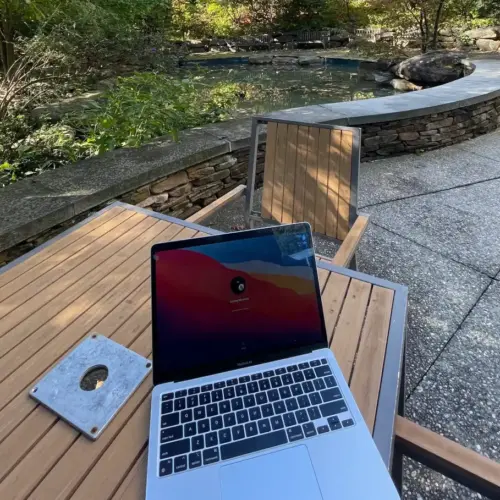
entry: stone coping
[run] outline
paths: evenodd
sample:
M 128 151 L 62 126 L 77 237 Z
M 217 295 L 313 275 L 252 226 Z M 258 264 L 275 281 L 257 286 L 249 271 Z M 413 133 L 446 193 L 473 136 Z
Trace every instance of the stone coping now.
M 286 119 L 300 121 L 311 121 L 354 126 L 365 124 L 411 118 L 443 112 L 483 102 L 500 96 L 500 61 L 494 60 L 478 60 L 473 62 L 477 69 L 470 75 L 450 83 L 421 91 L 371 99 L 356 101 L 300 107 L 270 113 L 264 116 L 271 118 Z
M 250 119 L 243 119 L 214 124 L 181 132 L 177 143 L 161 137 L 150 144 L 136 149 L 120 149 L 21 181 L 0 190 L 0 208 L 2 215 L 0 226 L 0 252 L 49 228 L 121 195 L 173 173 L 204 161 L 248 146 L 250 139 Z M 446 111 L 492 99 L 500 95 L 500 61 L 482 60 L 475 61 L 476 69 L 472 75 L 451 83 L 419 92 L 353 102 L 309 106 L 270 113 L 267 117 L 348 125 L 356 125 L 421 116 Z

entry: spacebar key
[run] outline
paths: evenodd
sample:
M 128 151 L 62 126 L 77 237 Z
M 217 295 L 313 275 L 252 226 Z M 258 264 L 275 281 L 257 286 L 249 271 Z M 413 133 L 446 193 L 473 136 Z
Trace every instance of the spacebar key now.
M 288 442 L 285 431 L 283 430 L 273 432 L 264 434 L 255 437 L 226 444 L 220 447 L 222 460 L 228 460 L 240 456 L 270 448 L 284 444 Z

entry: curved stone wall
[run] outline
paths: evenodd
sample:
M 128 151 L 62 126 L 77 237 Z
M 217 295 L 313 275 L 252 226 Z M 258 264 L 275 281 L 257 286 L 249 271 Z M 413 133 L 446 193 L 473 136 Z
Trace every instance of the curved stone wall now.
M 178 142 L 160 138 L 151 144 L 135 149 L 120 149 L 19 182 L 0 190 L 0 209 L 3 215 L 0 225 L 0 251 L 9 248 L 114 198 L 182 217 L 187 217 L 237 185 L 245 182 L 250 133 L 250 120 L 245 119 L 211 125 L 182 132 Z M 266 116 L 300 121 L 308 121 L 361 127 L 363 132 L 362 159 L 367 160 L 432 149 L 463 141 L 496 129 L 499 125 L 500 105 L 500 61 L 475 61 L 476 69 L 472 75 L 448 84 L 418 92 L 368 100 L 302 107 L 273 113 Z M 260 166 L 261 171 L 264 151 L 261 147 Z

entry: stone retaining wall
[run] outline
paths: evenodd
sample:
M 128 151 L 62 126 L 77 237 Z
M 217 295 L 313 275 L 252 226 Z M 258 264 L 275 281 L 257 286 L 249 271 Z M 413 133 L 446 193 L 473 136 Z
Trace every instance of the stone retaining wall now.
M 238 185 L 246 183 L 249 155 L 249 147 L 227 154 L 221 155 L 212 159 L 177 172 L 171 175 L 126 194 L 120 198 L 121 201 L 183 219 L 187 218 L 225 194 Z M 262 146 L 258 153 L 256 183 L 256 187 L 260 187 L 263 181 L 264 159 L 264 150 Z
M 362 160 L 366 161 L 401 154 L 432 150 L 467 140 L 492 131 L 499 127 L 500 121 L 500 97 L 492 100 L 447 112 L 433 114 L 425 116 L 393 121 L 370 124 L 362 127 Z

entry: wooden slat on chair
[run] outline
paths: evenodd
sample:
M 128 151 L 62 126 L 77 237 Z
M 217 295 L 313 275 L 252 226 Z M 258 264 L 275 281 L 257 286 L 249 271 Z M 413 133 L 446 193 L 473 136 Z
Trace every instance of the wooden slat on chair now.
M 293 223 L 293 212 L 295 193 L 295 179 L 296 175 L 298 130 L 298 125 L 288 125 L 285 170 L 285 174 L 283 196 L 283 208 L 281 220 L 284 223 Z
M 343 242 L 349 231 L 350 202 L 351 190 L 351 169 L 353 149 L 353 135 L 351 131 L 342 131 L 342 136 L 340 160 L 340 173 L 339 196 L 337 238 Z
M 270 219 L 272 211 L 273 191 L 275 160 L 276 145 L 278 124 L 274 122 L 270 122 L 267 127 L 267 136 L 266 145 L 265 164 L 263 186 L 263 192 L 261 213 L 263 218 Z
M 243 185 L 238 185 L 237 187 L 227 193 L 216 200 L 214 202 L 203 208 L 187 219 L 188 222 L 197 223 L 199 224 L 209 217 L 213 215 L 219 210 L 223 208 L 226 204 L 231 202 L 239 198 L 244 194 L 246 187 Z
M 331 130 L 330 133 L 329 158 L 329 166 L 328 183 L 326 227 L 326 233 L 328 236 L 337 237 L 338 212 L 339 202 L 339 182 L 340 176 L 339 172 L 340 168 L 340 150 L 342 134 L 341 130 Z
M 315 231 L 315 209 L 317 190 L 318 160 L 318 155 L 319 135 L 320 129 L 316 127 L 309 127 L 309 132 L 307 156 L 307 166 L 305 184 L 304 211 L 304 221 L 309 222 L 311 225 L 313 231 Z
M 283 196 L 286 165 L 287 147 L 288 125 L 286 124 L 279 123 L 278 126 L 276 142 L 276 151 L 275 155 L 273 189 L 271 216 L 276 221 L 282 221 L 283 209 Z
M 314 222 L 315 231 L 322 234 L 326 234 L 327 201 L 328 187 L 329 157 L 329 147 L 330 131 L 326 129 L 320 129 L 318 148 L 318 168 L 316 188 L 315 223 Z
M 359 215 L 346 238 L 344 240 L 331 262 L 335 265 L 343 267 L 347 267 L 350 263 L 354 256 L 361 239 L 367 228 L 369 220 L 367 216 Z
M 400 448 L 404 455 L 411 457 L 429 467 L 489 498 L 496 499 L 500 498 L 500 464 L 443 436 L 421 426 L 401 416 L 397 416 L 395 424 L 396 434 L 396 446 Z
M 305 189 L 307 165 L 309 128 L 301 125 L 298 129 L 297 154 L 296 171 L 294 198 L 293 222 L 300 222 L 304 221 L 304 207 Z

